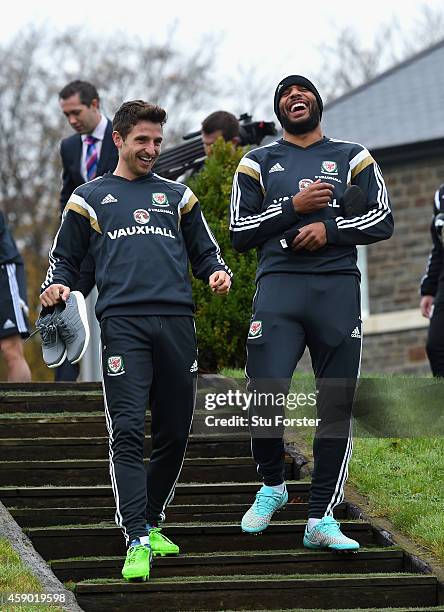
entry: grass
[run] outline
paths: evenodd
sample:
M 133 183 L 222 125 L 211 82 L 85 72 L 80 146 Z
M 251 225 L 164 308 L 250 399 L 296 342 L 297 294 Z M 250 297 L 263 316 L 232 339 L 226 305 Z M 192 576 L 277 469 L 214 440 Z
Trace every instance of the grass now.
M 353 455 L 350 465 L 350 481 L 358 490 L 369 498 L 374 514 L 381 516 L 387 516 L 395 526 L 428 549 L 444 563 L 444 440 L 440 438 L 420 438 L 416 439 L 355 439 Z
M 369 406 L 369 416 L 359 419 L 355 432 L 353 453 L 349 468 L 349 481 L 359 492 L 367 497 L 373 515 L 387 517 L 398 529 L 429 550 L 439 562 L 444 563 L 444 437 L 438 437 L 442 430 L 442 382 L 432 379 L 391 376 L 373 376 L 364 378 L 364 388 L 370 390 L 369 397 L 374 399 L 376 390 L 377 400 L 373 404 L 376 418 L 372 419 L 371 411 L 372 405 Z M 303 453 L 311 456 L 311 445 L 314 430 L 300 428 L 287 433 L 287 438 L 299 445 Z M 293 379 L 292 388 L 301 391 L 313 390 L 313 375 L 299 374 Z M 402 432 L 417 432 L 410 437 L 371 437 L 372 431 L 383 432 L 385 427 L 390 427 L 395 433 L 403 422 Z M 244 378 L 243 370 L 225 370 L 221 373 L 234 378 Z M 420 434 L 427 433 L 429 427 L 437 432 L 436 438 Z M 423 428 L 420 419 L 430 421 Z M 299 416 L 297 410 L 291 416 Z
M 43 594 L 44 590 L 39 581 L 24 565 L 19 556 L 6 539 L 0 537 L 0 557 L 1 561 L 0 570 L 0 593 L 28 594 Z M 25 604 L 23 605 L 16 603 L 9 605 L 5 602 L 4 607 L 1 608 L 2 612 L 16 611 L 33 612 L 51 612 L 62 611 L 61 606 L 39 604 L 35 605 L 31 604 Z

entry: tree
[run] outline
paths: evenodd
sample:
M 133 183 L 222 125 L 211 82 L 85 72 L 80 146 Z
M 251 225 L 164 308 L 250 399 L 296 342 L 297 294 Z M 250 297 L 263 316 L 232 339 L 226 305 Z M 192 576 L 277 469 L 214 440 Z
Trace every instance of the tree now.
M 52 36 L 46 29 L 21 31 L 8 45 L 0 46 L 0 126 L 2 137 L 0 144 L 0 204 L 7 214 L 22 245 L 32 248 L 34 252 L 46 255 L 49 240 L 58 221 L 57 199 L 60 186 L 60 165 L 58 149 L 61 137 L 71 133 L 58 107 L 57 91 L 71 79 L 80 78 L 94 82 L 101 93 L 106 113 L 111 116 L 125 99 L 146 98 L 171 110 L 171 118 L 166 131 L 166 142 L 176 142 L 191 125 L 189 117 L 194 108 L 216 90 L 209 74 L 212 63 L 212 47 L 207 41 L 192 54 L 185 57 L 169 42 L 162 45 L 148 45 L 139 40 L 122 37 L 93 37 L 77 29 L 67 31 L 61 35 Z
M 323 44 L 318 47 L 321 57 L 321 64 L 316 81 L 325 101 L 330 101 L 372 79 L 385 70 L 442 39 L 442 33 L 444 29 L 444 12 L 440 9 L 436 9 L 423 5 L 415 22 L 411 29 L 407 30 L 395 19 L 378 29 L 370 45 L 366 46 L 361 40 L 356 30 L 348 26 L 340 29 L 331 44 Z

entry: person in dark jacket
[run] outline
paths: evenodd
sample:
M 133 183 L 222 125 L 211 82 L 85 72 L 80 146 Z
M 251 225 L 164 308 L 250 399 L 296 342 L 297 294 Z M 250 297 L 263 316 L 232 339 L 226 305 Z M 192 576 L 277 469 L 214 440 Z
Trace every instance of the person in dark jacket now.
M 115 169 L 118 159 L 118 152 L 112 138 L 112 122 L 101 112 L 99 95 L 95 85 L 85 81 L 78 80 L 68 83 L 59 93 L 59 101 L 60 107 L 72 128 L 76 133 L 62 140 L 60 148 L 63 169 L 62 178 L 62 187 L 60 195 L 60 205 L 62 214 L 68 199 L 76 188 L 84 183 Z M 87 297 L 95 285 L 93 258 L 87 255 L 82 263 L 80 278 L 74 288 Z M 56 381 L 75 381 L 79 373 L 79 365 L 66 362 L 56 369 Z
M 281 425 L 283 415 L 277 402 L 278 394 L 286 397 L 295 368 L 308 345 L 317 382 L 317 407 L 319 422 L 314 443 L 314 468 L 304 545 L 309 548 L 358 549 L 360 544 L 342 534 L 333 516 L 333 510 L 342 500 L 352 446 L 352 407 L 361 358 L 362 330 L 356 244 L 368 244 L 389 238 L 394 230 L 387 192 L 380 169 L 368 150 L 360 144 L 325 137 L 321 131 L 322 100 L 314 84 L 302 75 L 289 75 L 277 85 L 274 100 L 275 113 L 284 130 L 282 139 L 248 152 L 240 162 L 233 181 L 230 217 L 231 240 L 235 249 L 242 252 L 255 248 L 258 256 L 257 285 L 247 343 L 246 375 L 251 392 L 275 393 L 274 423 Z M 267 432 L 252 428 L 252 452 L 264 484 L 257 494 L 255 502 L 242 519 L 242 530 L 256 534 L 267 528 L 274 512 L 285 505 L 288 499 L 284 478 L 283 426 L 279 426 Z M 367 205 L 365 214 L 345 218 L 341 213 L 341 198 L 349 184 L 357 185 L 364 193 Z M 267 406 L 253 406 L 257 418 Z
M 101 325 L 103 381 L 106 417 L 110 438 L 110 474 L 116 502 L 116 521 L 122 530 L 129 547 L 123 573 L 125 579 L 149 577 L 151 554 L 178 554 L 178 547 L 161 534 L 158 524 L 163 520 L 181 470 L 194 409 L 198 365 L 191 287 L 188 272 L 188 260 L 194 275 L 208 284 L 215 294 L 227 294 L 231 284 L 231 273 L 222 259 L 218 245 L 203 215 L 196 197 L 186 185 L 165 179 L 152 172 L 152 168 L 160 153 L 166 112 L 160 107 L 138 100 L 123 104 L 113 119 L 113 137 L 120 154 L 116 170 L 77 188 L 69 199 L 50 253 L 50 266 L 42 287 L 41 302 L 46 309 L 66 299 L 77 279 L 81 263 L 88 249 L 94 259 L 99 296 L 96 305 L 96 313 Z M 146 404 L 149 400 L 151 411 L 152 452 L 146 470 L 143 461 Z
M 422 315 L 430 320 L 426 348 L 433 375 L 437 377 L 444 377 L 444 271 L 443 242 L 444 236 L 443 232 L 444 218 L 444 183 L 435 191 L 433 216 L 431 225 L 432 249 L 430 253 L 425 274 L 421 280 L 420 291 L 421 296 L 420 307 Z

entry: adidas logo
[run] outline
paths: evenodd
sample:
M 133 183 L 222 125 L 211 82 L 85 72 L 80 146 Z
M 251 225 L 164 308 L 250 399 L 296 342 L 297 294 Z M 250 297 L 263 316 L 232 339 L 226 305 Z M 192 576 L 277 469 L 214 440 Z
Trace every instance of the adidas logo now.
M 101 202 L 101 204 L 103 204 L 114 203 L 118 201 L 112 194 L 109 194 L 103 198 Z
M 361 334 L 358 325 L 353 331 L 351 334 L 351 337 L 356 338 L 361 338 Z
M 193 373 L 198 371 L 198 365 L 197 360 L 195 360 L 192 365 L 190 369 L 190 372 Z
M 276 164 L 272 166 L 272 167 L 269 171 L 269 173 L 277 172 L 286 170 L 279 164 L 281 163 L 276 163 Z
M 15 328 L 16 326 L 12 320 L 8 319 L 4 322 L 3 329 L 6 329 Z

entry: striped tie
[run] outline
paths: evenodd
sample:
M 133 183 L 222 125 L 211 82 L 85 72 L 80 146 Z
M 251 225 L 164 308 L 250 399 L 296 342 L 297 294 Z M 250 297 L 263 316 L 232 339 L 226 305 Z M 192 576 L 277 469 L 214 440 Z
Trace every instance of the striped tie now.
M 98 139 L 88 134 L 85 140 L 87 144 L 86 158 L 86 162 L 87 182 L 95 178 L 97 173 L 98 159 L 97 151 L 95 145 Z

